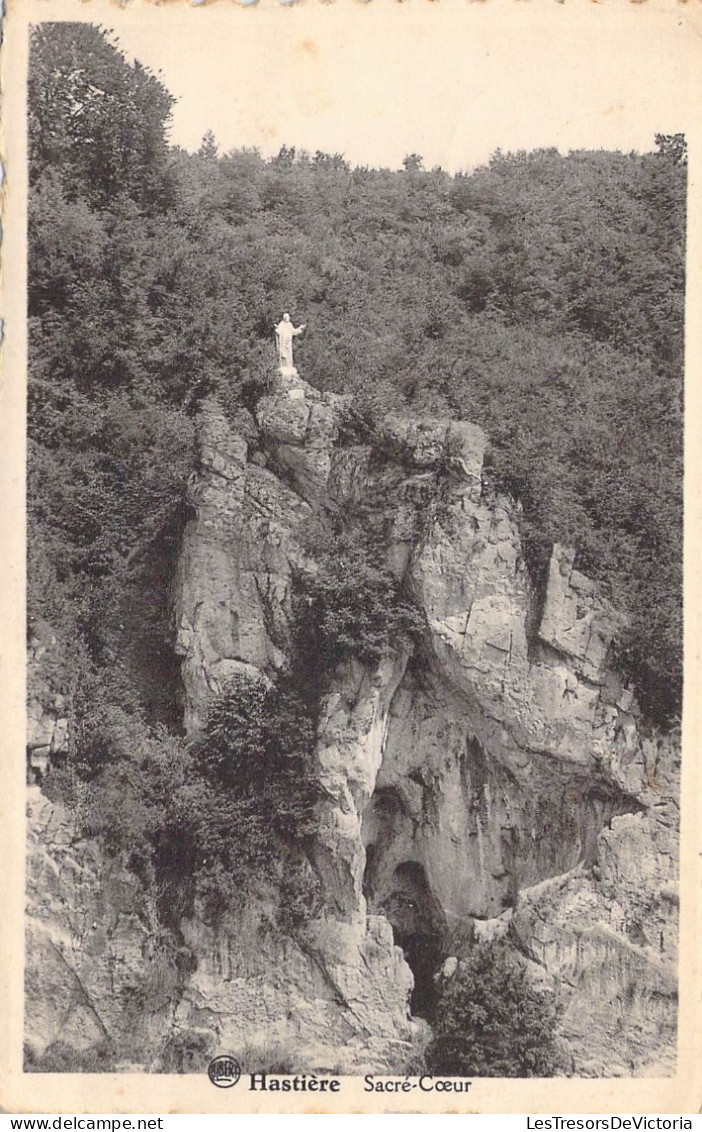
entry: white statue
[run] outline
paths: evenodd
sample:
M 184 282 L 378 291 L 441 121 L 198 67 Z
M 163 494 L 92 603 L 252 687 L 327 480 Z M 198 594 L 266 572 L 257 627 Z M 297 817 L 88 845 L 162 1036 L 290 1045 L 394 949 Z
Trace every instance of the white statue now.
M 289 313 L 285 313 L 275 329 L 276 341 L 280 366 L 284 369 L 293 369 L 293 337 L 300 335 L 307 324 L 303 324 L 296 328 L 292 324 Z

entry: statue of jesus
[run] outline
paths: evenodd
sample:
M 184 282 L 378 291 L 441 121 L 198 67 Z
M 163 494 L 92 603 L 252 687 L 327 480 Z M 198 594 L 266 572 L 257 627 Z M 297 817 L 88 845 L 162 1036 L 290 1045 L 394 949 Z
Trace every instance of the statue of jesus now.
M 303 324 L 296 328 L 292 324 L 289 313 L 284 313 L 282 319 L 275 328 L 276 341 L 279 361 L 281 368 L 293 368 L 293 337 L 300 335 L 307 325 Z

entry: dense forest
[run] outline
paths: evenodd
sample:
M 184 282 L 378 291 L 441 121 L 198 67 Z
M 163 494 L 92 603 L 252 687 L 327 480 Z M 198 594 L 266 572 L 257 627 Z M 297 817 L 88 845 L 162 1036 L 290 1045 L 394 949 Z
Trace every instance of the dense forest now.
M 154 75 L 125 59 L 117 44 L 91 25 L 43 24 L 33 31 L 30 74 L 29 383 L 29 623 L 49 622 L 64 645 L 64 679 L 74 689 L 72 743 L 86 779 L 140 745 L 151 752 L 151 795 L 138 797 L 143 826 L 172 791 L 178 731 L 168 587 L 184 518 L 183 490 L 193 457 L 193 417 L 204 398 L 216 397 L 232 419 L 256 399 L 275 363 L 272 328 L 284 309 L 309 327 L 296 352 L 301 373 L 315 386 L 355 394 L 359 421 L 370 429 L 387 408 L 475 420 L 490 437 L 489 471 L 496 485 L 521 499 L 523 544 L 537 586 L 555 539 L 575 546 L 580 567 L 600 582 L 630 620 L 618 648 L 650 719 L 668 726 L 679 716 L 681 689 L 682 393 L 686 167 L 683 138 L 657 137 L 651 154 L 543 151 L 495 155 L 488 165 L 465 175 L 424 168 L 420 155 L 408 155 L 401 171 L 350 166 L 341 155 L 282 148 L 271 160 L 244 148 L 222 155 L 209 133 L 195 155 L 168 145 L 171 97 Z M 126 786 L 114 781 L 124 818 Z M 97 824 L 112 820 L 104 805 Z

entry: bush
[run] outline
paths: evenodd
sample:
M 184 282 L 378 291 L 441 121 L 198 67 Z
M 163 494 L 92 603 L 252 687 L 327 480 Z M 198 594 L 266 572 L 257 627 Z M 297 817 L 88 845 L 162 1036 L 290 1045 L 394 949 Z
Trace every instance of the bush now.
M 556 1043 L 556 1028 L 560 1009 L 549 996 L 533 987 L 524 967 L 505 943 L 478 944 L 466 960 L 462 961 L 455 975 L 445 985 L 440 995 L 433 1024 L 434 1036 L 426 1052 L 427 1066 L 432 1073 L 444 1075 L 487 1077 L 547 1077 L 557 1075 L 564 1070 Z
M 201 770 L 214 787 L 237 787 L 240 791 L 262 783 L 266 770 L 267 741 L 266 708 L 272 705 L 266 680 L 241 673 L 231 677 L 220 695 L 211 702 L 205 729 L 205 738 L 199 754 Z
M 309 544 L 317 569 L 303 573 L 298 578 L 297 611 L 300 633 L 299 649 L 303 662 L 316 664 L 322 677 L 331 672 L 344 659 L 354 657 L 366 664 L 375 665 L 395 646 L 411 641 L 422 625 L 421 615 L 385 562 L 382 540 L 373 529 L 373 517 L 365 513 L 359 517 L 344 515 L 344 526 L 331 531 L 316 530 Z
M 229 679 L 221 693 L 213 698 L 206 723 L 204 738 L 197 751 L 198 771 L 210 787 L 231 792 L 239 801 L 250 795 L 256 797 L 255 809 L 275 813 L 278 831 L 298 840 L 310 832 L 309 817 L 315 794 L 310 763 L 314 732 L 310 709 L 294 686 L 282 675 L 276 683 L 271 683 L 262 676 L 240 673 Z
M 281 922 L 296 923 L 318 907 L 318 884 L 304 853 L 314 826 L 314 807 L 318 796 L 309 760 L 313 728 L 305 704 L 282 676 L 278 684 L 269 684 L 263 677 L 240 674 L 229 680 L 220 694 L 212 700 L 202 742 L 193 748 L 184 782 L 166 811 L 167 828 L 160 830 L 158 864 L 166 884 L 177 889 L 185 874 L 190 876 L 192 894 L 199 899 L 211 920 L 262 895 L 265 889 L 279 894 L 278 910 Z
M 99 700 L 104 691 L 100 680 L 86 686 L 77 702 L 74 749 L 66 767 L 51 774 L 47 782 L 52 795 L 78 811 L 83 835 L 100 839 L 110 853 L 121 856 L 154 894 L 166 922 L 174 925 L 199 899 L 210 919 L 247 902 L 266 888 L 280 891 L 280 921 L 291 927 L 318 908 L 318 883 L 304 852 L 313 829 L 317 792 L 310 762 L 313 726 L 308 705 L 283 676 L 275 685 L 261 677 L 239 674 L 212 701 L 205 731 L 199 743 L 188 746 L 162 727 L 150 728 L 142 715 Z
M 181 816 L 197 847 L 198 858 L 196 888 L 213 916 L 236 901 L 240 904 L 266 886 L 285 887 L 285 898 L 279 907 L 293 920 L 311 914 L 318 901 L 318 884 L 304 853 L 314 827 L 314 808 L 318 793 L 311 766 L 311 750 L 314 731 L 309 711 L 296 689 L 282 676 L 278 684 L 271 684 L 262 677 L 243 673 L 233 676 L 211 705 L 202 742 L 194 754 L 195 780 L 182 795 L 184 806 Z

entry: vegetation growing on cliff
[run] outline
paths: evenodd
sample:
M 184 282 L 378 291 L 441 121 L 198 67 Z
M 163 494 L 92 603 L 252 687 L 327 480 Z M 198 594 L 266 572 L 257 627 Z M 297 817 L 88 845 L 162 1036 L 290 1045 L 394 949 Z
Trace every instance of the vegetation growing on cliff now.
M 432 1022 L 433 1037 L 426 1053 L 427 1066 L 433 1074 L 469 1077 L 549 1077 L 564 1074 L 563 1056 L 558 1048 L 556 1033 L 559 1011 L 551 995 L 538 991 L 531 982 L 523 966 L 504 942 L 477 944 L 460 964 L 456 972 L 443 986 Z
M 78 814 L 85 836 L 98 836 L 111 853 L 121 853 L 156 896 L 163 919 L 175 927 L 181 915 L 193 913 L 194 901 L 207 919 L 215 919 L 269 892 L 282 924 L 292 927 L 313 913 L 319 901 L 319 884 L 305 856 L 317 796 L 310 762 L 313 732 L 309 708 L 295 687 L 283 678 L 275 685 L 245 672 L 234 675 L 213 699 L 203 735 L 188 745 L 162 728 L 151 728 L 143 716 L 94 698 L 99 685 L 90 686 L 76 701 L 72 757 L 67 766 L 48 777 L 46 791 L 67 801 Z
M 378 529 L 377 517 L 368 506 L 347 510 L 343 516 L 332 517 L 325 522 L 318 517 L 308 525 L 304 542 L 316 568 L 299 574 L 295 599 L 299 662 L 307 673 L 307 680 L 319 687 L 310 691 L 318 698 L 326 678 L 344 658 L 355 657 L 365 664 L 376 665 L 392 649 L 409 643 L 422 626 L 422 616 L 388 565 L 382 530 Z
M 413 160 L 400 172 L 350 167 L 339 155 L 305 154 L 285 147 L 270 161 L 247 149 L 220 156 L 211 142 L 194 155 L 168 147 L 166 132 L 171 99 L 160 83 L 88 25 L 45 24 L 33 31 L 30 92 L 29 616 L 45 618 L 84 649 L 107 689 L 131 718 L 177 724 L 168 636 L 168 577 L 182 519 L 182 492 L 192 453 L 192 413 L 204 396 L 219 396 L 230 412 L 250 401 L 274 361 L 271 325 L 283 308 L 302 314 L 309 327 L 298 351 L 299 366 L 313 385 L 371 397 L 376 412 L 393 407 L 471 419 L 490 434 L 492 476 L 523 500 L 523 541 L 537 577 L 554 539 L 576 546 L 580 567 L 603 582 L 632 621 L 621 651 L 651 716 L 666 723 L 679 711 L 681 684 L 681 477 L 685 168 L 682 149 L 664 138 L 650 155 L 539 152 L 495 156 L 487 167 L 455 176 Z M 343 585 L 329 574 L 343 605 Z

